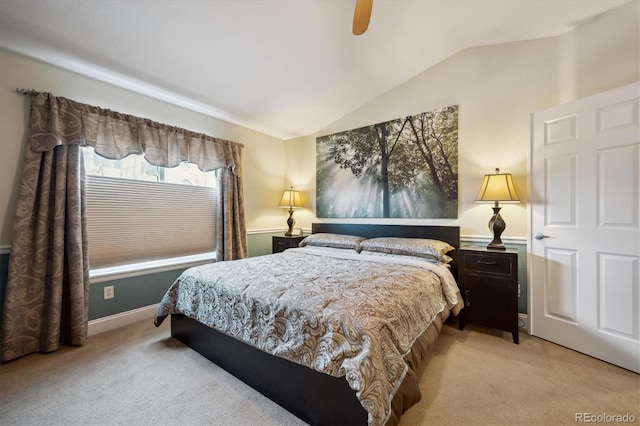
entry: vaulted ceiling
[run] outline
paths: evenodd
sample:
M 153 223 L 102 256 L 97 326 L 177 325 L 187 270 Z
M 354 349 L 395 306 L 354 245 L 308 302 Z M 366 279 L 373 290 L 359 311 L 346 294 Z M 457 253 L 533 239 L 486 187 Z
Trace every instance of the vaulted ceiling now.
M 577 24 L 621 5 L 630 0 L 374 0 L 369 30 L 359 37 L 351 34 L 355 0 L 4 0 L 0 0 L 0 46 L 82 74 L 284 139 L 312 134 L 457 52 L 470 47 L 553 36 L 567 32 Z

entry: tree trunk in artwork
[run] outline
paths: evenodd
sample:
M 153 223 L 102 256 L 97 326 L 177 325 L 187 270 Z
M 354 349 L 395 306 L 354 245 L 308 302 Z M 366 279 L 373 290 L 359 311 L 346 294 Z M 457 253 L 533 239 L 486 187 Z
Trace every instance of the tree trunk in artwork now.
M 433 156 L 427 142 L 424 126 L 424 119 L 421 120 L 421 128 L 419 132 L 412 120 L 409 120 L 413 134 L 415 138 L 415 142 L 430 171 L 433 181 L 435 187 L 443 194 L 445 193 L 442 183 L 438 174 L 436 166 L 433 160 Z
M 378 138 L 377 142 L 379 146 L 381 155 L 380 170 L 382 189 L 383 218 L 390 218 L 390 200 L 389 169 L 390 150 L 387 141 L 387 137 L 388 135 L 386 123 L 383 124 L 375 126 L 375 136 Z

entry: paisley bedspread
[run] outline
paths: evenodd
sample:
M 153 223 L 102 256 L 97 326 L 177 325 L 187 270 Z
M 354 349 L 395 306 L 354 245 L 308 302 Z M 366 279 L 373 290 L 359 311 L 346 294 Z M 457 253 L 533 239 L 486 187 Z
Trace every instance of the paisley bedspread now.
M 179 313 L 269 353 L 336 377 L 344 376 L 367 412 L 369 425 L 383 425 L 389 416 L 391 401 L 407 370 L 403 357 L 408 353 L 413 343 L 442 310 L 448 308 L 457 314 L 461 306 L 455 281 L 447 268 L 426 261 L 379 256 L 367 256 L 346 250 L 316 250 L 312 248 L 297 248 L 276 254 L 202 265 L 186 270 L 167 291 L 157 311 L 155 322 L 158 326 L 167 315 Z

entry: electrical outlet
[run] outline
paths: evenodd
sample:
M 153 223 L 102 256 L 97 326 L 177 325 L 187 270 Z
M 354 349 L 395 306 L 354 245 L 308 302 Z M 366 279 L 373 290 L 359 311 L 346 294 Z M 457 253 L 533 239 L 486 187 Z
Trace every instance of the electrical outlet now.
M 105 286 L 103 290 L 104 292 L 104 299 L 110 299 L 114 298 L 114 286 L 112 285 L 110 286 Z

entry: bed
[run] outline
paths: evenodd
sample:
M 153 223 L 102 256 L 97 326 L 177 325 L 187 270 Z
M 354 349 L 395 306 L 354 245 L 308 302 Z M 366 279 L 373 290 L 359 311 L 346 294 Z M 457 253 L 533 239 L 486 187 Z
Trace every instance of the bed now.
M 345 247 L 308 247 L 232 262 L 218 262 L 214 271 L 208 266 L 190 268 L 174 283 L 163 299 L 155 318 L 156 326 L 170 315 L 172 336 L 198 352 L 294 414 L 310 424 L 355 425 L 392 425 L 398 422 L 401 414 L 420 399 L 417 374 L 418 368 L 450 313 L 457 314 L 462 306 L 458 290 L 448 277 L 457 271 L 455 250 L 446 252 L 446 262 L 405 259 L 404 253 L 389 253 L 376 247 L 376 237 L 400 237 L 404 239 L 428 239 L 442 241 L 456 250 L 459 246 L 459 227 L 316 223 L 312 225 L 312 236 L 324 242 L 327 235 L 350 245 Z M 351 250 L 352 238 L 343 236 L 359 236 L 358 250 Z M 407 312 L 408 317 L 391 315 L 387 312 Z M 350 311 L 364 312 L 364 317 L 351 316 Z M 376 311 L 390 305 L 393 311 Z M 218 276 L 228 275 L 223 282 Z

